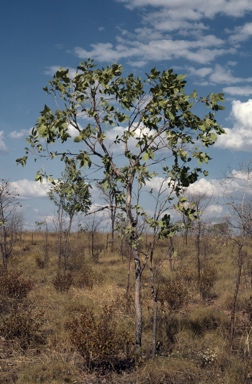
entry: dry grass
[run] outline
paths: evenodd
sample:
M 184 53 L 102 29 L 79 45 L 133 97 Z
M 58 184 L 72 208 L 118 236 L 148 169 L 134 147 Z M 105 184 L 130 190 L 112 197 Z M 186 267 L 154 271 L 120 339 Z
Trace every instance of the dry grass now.
M 169 261 L 164 258 L 168 244 L 164 239 L 158 246 L 156 256 L 159 261 L 159 270 L 160 282 L 165 282 L 167 278 L 181 279 L 188 290 L 188 297 L 181 309 L 171 311 L 167 300 L 159 309 L 158 331 L 157 335 L 158 343 L 157 355 L 155 359 L 150 358 L 152 343 L 152 300 L 150 291 L 148 265 L 144 271 L 142 299 L 143 303 L 143 359 L 135 369 L 130 365 L 125 367 L 120 374 L 111 371 L 102 376 L 100 372 L 87 372 L 84 367 L 83 359 L 71 343 L 65 325 L 67 321 L 80 314 L 84 307 L 92 308 L 98 319 L 105 305 L 115 308 L 114 319 L 119 326 L 120 331 L 129 332 L 134 339 L 134 264 L 130 263 L 130 289 L 128 302 L 125 295 L 128 282 L 128 254 L 120 255 L 120 247 L 119 238 L 113 252 L 106 248 L 106 235 L 100 234 L 96 235 L 96 242 L 102 250 L 96 263 L 92 259 L 89 248 L 89 235 L 85 233 L 78 237 L 73 233 L 71 245 L 71 256 L 69 260 L 69 268 L 74 279 L 82 276 L 92 278 L 92 285 L 81 288 L 73 283 L 68 292 L 60 293 L 55 290 L 52 282 L 58 271 L 56 234 L 49 234 L 48 256 L 49 260 L 47 265 L 40 264 L 45 255 L 45 233 L 33 233 L 24 233 L 22 240 L 16 244 L 9 266 L 10 271 L 22 271 L 22 277 L 33 280 L 33 288 L 25 299 L 14 302 L 5 297 L 1 296 L 0 316 L 4 316 L 9 307 L 44 314 L 41 329 L 44 341 L 23 350 L 18 339 L 8 340 L 0 339 L 0 383 L 7 384 L 65 383 L 80 384 L 84 383 L 171 384 L 194 384 L 221 383 L 226 384 L 249 383 L 252 376 L 252 306 L 249 300 L 251 288 L 250 259 L 245 261 L 237 307 L 236 333 L 233 352 L 229 350 L 229 334 L 230 310 L 236 279 L 236 267 L 235 248 L 230 240 L 223 247 L 221 241 L 207 239 L 204 245 L 203 266 L 214 265 L 217 269 L 218 275 L 209 300 L 203 301 L 200 296 L 196 281 L 197 271 L 195 240 L 191 237 L 186 248 L 182 238 L 175 237 L 174 244 L 177 255 L 174 271 L 171 271 Z

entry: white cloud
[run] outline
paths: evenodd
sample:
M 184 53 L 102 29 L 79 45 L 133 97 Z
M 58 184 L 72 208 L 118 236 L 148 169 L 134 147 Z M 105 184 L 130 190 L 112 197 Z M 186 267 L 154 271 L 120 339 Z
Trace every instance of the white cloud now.
M 71 124 L 69 124 L 68 127 L 68 132 L 72 138 L 74 138 L 79 135 L 79 131 Z M 83 128 L 79 125 L 81 124 L 78 124 L 79 128 L 81 129 Z
M 229 41 L 230 47 L 219 35 L 205 34 L 211 28 L 207 23 L 209 18 L 211 20 L 218 15 L 225 15 L 231 17 L 241 17 L 247 12 L 252 11 L 252 2 L 249 0 L 217 0 L 211 1 L 191 0 L 116 0 L 131 10 L 136 8 L 149 7 L 147 12 L 142 13 L 141 26 L 137 28 L 132 32 L 118 28 L 120 36 L 114 36 L 118 44 L 112 44 L 111 42 L 91 44 L 90 49 L 79 47 L 75 47 L 75 54 L 79 57 L 84 59 L 91 57 L 98 61 L 117 61 L 121 59 L 128 59 L 130 65 L 141 67 L 151 60 L 160 60 L 185 59 L 195 62 L 204 64 L 212 62 L 216 58 L 228 54 L 235 54 L 238 48 L 233 44 L 232 37 L 235 36 L 238 41 L 247 39 L 252 33 L 252 23 L 248 23 L 234 31 L 227 33 L 232 34 Z
M 252 86 L 247 85 L 245 86 L 241 86 L 229 87 L 225 87 L 223 88 L 223 92 L 226 94 L 232 95 L 243 96 L 248 96 L 252 95 Z
M 194 17 L 203 18 L 212 18 L 218 14 L 224 14 L 230 16 L 234 16 L 239 17 L 243 16 L 245 12 L 252 11 L 252 4 L 250 0 L 217 0 L 213 1 L 191 0 L 125 0 L 116 0 L 122 3 L 130 9 L 147 6 L 158 7 L 166 8 L 172 10 L 174 15 L 179 15 L 179 11 L 186 18 L 196 18 Z M 188 10 L 192 10 L 194 12 L 188 12 Z
M 220 188 L 220 184 L 215 180 L 208 181 L 207 179 L 203 178 L 201 178 L 193 184 L 188 187 L 187 189 L 187 193 L 189 193 L 191 195 L 199 195 L 197 194 L 204 195 L 210 197 L 215 196 L 216 198 L 219 194 Z
M 11 187 L 17 192 L 20 198 L 28 198 L 35 197 L 33 198 L 40 197 L 46 197 L 48 192 L 51 185 L 48 181 L 43 181 L 42 183 L 25 179 L 21 179 L 21 180 L 10 182 Z
M 248 22 L 250 23 L 247 23 L 242 26 L 237 27 L 231 32 L 232 34 L 230 37 L 230 41 L 233 43 L 237 43 L 245 41 L 249 39 L 252 35 L 252 22 Z
M 216 204 L 212 204 L 208 206 L 207 206 L 204 212 L 204 216 L 208 216 L 208 219 L 214 218 L 217 219 L 219 217 L 223 216 L 224 211 L 224 207 L 222 205 Z
M 74 51 L 77 56 L 82 59 L 86 59 L 90 57 L 100 62 L 104 62 L 117 61 L 121 59 L 128 59 L 132 62 L 147 62 L 151 60 L 170 60 L 174 58 L 181 58 L 201 63 L 206 63 L 212 61 L 217 57 L 227 53 L 234 53 L 236 49 L 232 48 L 226 49 L 220 48 L 224 43 L 224 41 L 212 35 L 206 35 L 194 40 L 184 39 L 174 39 L 163 36 L 158 39 L 147 39 L 143 41 L 136 36 L 135 39 L 120 39 L 120 44 L 102 43 L 92 44 L 90 50 L 87 50 L 80 47 L 75 47 Z
M 252 191 L 252 184 L 251 165 L 248 165 L 246 170 L 246 164 L 243 169 L 238 169 L 240 170 L 233 169 L 221 183 L 222 187 L 223 194 L 226 197 L 232 197 L 232 199 L 242 202 L 243 199 L 248 197 L 249 201 L 251 199 Z
M 7 148 L 4 142 L 4 132 L 2 131 L 0 131 L 0 152 L 4 152 L 3 153 L 7 152 Z
M 248 0 L 216 0 L 212 1 L 190 0 L 117 0 L 130 9 L 149 6 L 148 12 L 143 12 L 140 26 L 130 32 L 125 29 L 118 27 L 118 34 L 115 38 L 115 43 L 109 42 L 100 42 L 90 45 L 90 47 L 82 47 L 78 46 L 74 48 L 74 52 L 77 57 L 84 59 L 91 57 L 97 61 L 102 62 L 118 61 L 122 59 L 127 59 L 129 64 L 136 67 L 141 67 L 150 61 L 181 59 L 203 64 L 209 63 L 217 58 L 227 54 L 237 54 L 237 48 L 232 39 L 235 39 L 240 42 L 248 38 L 252 33 L 252 23 L 248 23 L 241 27 L 237 27 L 234 31 L 225 31 L 230 34 L 229 41 L 230 46 L 220 36 L 208 33 L 210 27 L 207 23 L 208 19 L 212 20 L 216 15 L 223 15 L 237 17 L 241 17 L 247 12 L 252 11 L 252 2 Z M 221 73 L 216 73 L 212 81 L 217 82 L 218 78 L 223 83 L 228 83 L 229 78 L 233 79 L 232 73 L 224 73 L 225 77 L 221 77 Z
M 235 63 L 231 61 L 227 66 L 222 66 L 218 64 L 213 67 L 209 67 L 195 68 L 190 66 L 186 67 L 190 74 L 197 77 L 202 78 L 208 79 L 208 83 L 215 84 L 229 84 L 248 83 L 252 82 L 252 77 L 244 78 L 240 77 L 236 77 L 233 73 L 233 69 L 230 69 L 229 66 L 234 67 Z M 227 87 L 223 89 L 224 93 L 226 89 L 228 91 L 226 92 L 231 94 L 232 90 L 235 91 L 236 87 Z M 236 89 L 245 89 L 249 90 L 249 87 L 245 85 L 244 87 L 240 86 Z M 245 90 L 244 93 L 239 94 L 247 94 Z M 237 93 L 232 93 L 235 94 Z
M 252 78 L 242 79 L 244 78 L 236 77 L 234 76 L 231 69 L 224 67 L 220 65 L 216 65 L 212 73 L 209 77 L 209 80 L 214 83 L 217 84 L 234 84 L 245 81 L 248 82 L 252 82 Z
M 168 190 L 168 180 L 165 180 L 164 178 L 156 176 L 151 179 L 146 181 L 146 187 L 147 187 L 156 191 L 160 191 L 161 186 L 162 188 L 162 190 Z
M 197 68 L 197 69 L 193 67 L 187 67 L 187 69 L 190 73 L 191 74 L 198 77 L 203 78 L 204 78 L 211 74 L 213 71 L 212 67 L 207 67 Z
M 231 115 L 233 122 L 233 128 L 225 128 L 226 134 L 219 137 L 216 144 L 217 147 L 226 148 L 244 151 L 252 151 L 252 99 L 250 99 L 246 102 L 243 102 L 236 100 L 232 102 L 232 110 Z
M 9 137 L 13 139 L 19 139 L 25 137 L 31 133 L 32 127 L 30 130 L 24 129 L 23 129 L 19 131 L 14 131 L 10 132 Z

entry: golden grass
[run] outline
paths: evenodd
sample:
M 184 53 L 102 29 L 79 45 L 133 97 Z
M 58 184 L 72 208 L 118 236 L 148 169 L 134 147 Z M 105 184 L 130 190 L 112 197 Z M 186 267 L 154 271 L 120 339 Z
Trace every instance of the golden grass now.
M 171 313 L 167 306 L 159 309 L 159 319 L 157 336 L 159 348 L 156 359 L 150 359 L 152 344 L 152 323 L 153 313 L 148 264 L 144 272 L 142 297 L 143 307 L 143 362 L 134 370 L 126 371 L 120 375 L 111 372 L 109 377 L 104 377 L 104 383 L 130 383 L 147 384 L 158 383 L 183 384 L 196 383 L 200 384 L 217 383 L 242 384 L 252 369 L 248 362 L 252 355 L 252 323 L 247 322 L 247 328 L 239 328 L 250 294 L 251 286 L 248 271 L 244 268 L 237 308 L 237 335 L 234 353 L 229 352 L 228 338 L 230 315 L 230 307 L 234 291 L 237 271 L 235 249 L 232 242 L 228 242 L 222 248 L 221 241 L 208 241 L 202 245 L 202 266 L 215 265 L 218 271 L 218 278 L 212 290 L 214 294 L 210 300 L 203 302 L 198 291 L 196 280 L 197 265 L 195 240 L 191 237 L 186 247 L 182 238 L 174 237 L 174 246 L 177 253 L 175 264 L 175 271 L 171 272 L 169 261 L 163 257 L 169 244 L 165 239 L 159 242 L 155 258 L 159 260 L 159 272 L 163 278 L 185 276 L 185 270 L 191 280 L 185 281 L 189 294 L 189 300 L 180 311 Z M 22 352 L 17 347 L 11 357 L 0 358 L 0 382 L 21 384 L 40 383 L 99 383 L 95 373 L 90 374 L 87 382 L 82 359 L 71 343 L 65 325 L 68 320 L 79 314 L 85 306 L 91 307 L 98 318 L 105 305 L 111 305 L 116 309 L 115 316 L 121 330 L 128 331 L 134 337 L 134 263 L 130 263 L 130 292 L 131 298 L 127 307 L 125 297 L 129 271 L 128 254 L 120 255 L 120 242 L 118 238 L 113 252 L 106 248 L 107 234 L 97 234 L 96 241 L 102 248 L 98 263 L 94 263 L 90 254 L 89 243 L 89 234 L 83 233 L 77 238 L 77 234 L 72 234 L 71 245 L 71 255 L 69 261 L 73 277 L 81 274 L 85 265 L 89 267 L 95 277 L 92 289 L 73 286 L 66 293 L 58 293 L 52 283 L 58 269 L 56 234 L 49 234 L 48 245 L 49 262 L 45 268 L 40 268 L 36 258 L 43 260 L 45 253 L 45 233 L 24 233 L 21 241 L 15 245 L 14 252 L 9 264 L 9 270 L 21 270 L 24 277 L 32 278 L 34 286 L 26 299 L 17 305 L 44 313 L 42 329 L 46 343 Z M 202 356 L 206 352 L 218 355 L 215 362 L 203 367 Z

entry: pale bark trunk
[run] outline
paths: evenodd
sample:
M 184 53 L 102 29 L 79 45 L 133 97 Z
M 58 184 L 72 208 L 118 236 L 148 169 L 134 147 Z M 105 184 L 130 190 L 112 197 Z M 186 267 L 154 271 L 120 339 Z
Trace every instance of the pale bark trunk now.
M 142 274 L 140 262 L 136 249 L 133 252 L 135 263 L 135 314 L 136 318 L 135 329 L 136 354 L 136 356 L 139 356 L 141 351 L 142 339 L 142 314 L 141 293 L 141 276 Z M 136 252 L 136 257 L 135 255 Z

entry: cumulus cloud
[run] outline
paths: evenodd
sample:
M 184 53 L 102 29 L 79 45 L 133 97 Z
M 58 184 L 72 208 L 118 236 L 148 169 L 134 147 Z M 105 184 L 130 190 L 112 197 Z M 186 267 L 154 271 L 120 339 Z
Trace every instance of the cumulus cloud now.
M 193 184 L 188 187 L 186 191 L 189 194 L 193 196 L 194 195 L 204 195 L 208 197 L 212 197 L 212 196 L 216 197 L 219 195 L 220 189 L 220 185 L 216 180 L 212 180 L 210 181 L 204 178 L 201 178 Z
M 217 147 L 225 148 L 244 151 L 251 151 L 252 147 L 252 99 L 247 100 L 249 101 L 243 102 L 236 100 L 232 101 L 232 108 L 231 117 L 233 121 L 233 128 L 225 128 L 226 134 L 219 137 L 216 144 Z
M 212 204 L 208 206 L 207 206 L 204 212 L 204 216 L 206 217 L 207 215 L 208 219 L 222 217 L 224 212 L 224 207 L 222 205 L 216 204 Z
M 47 197 L 47 194 L 50 188 L 50 183 L 46 181 L 43 181 L 42 183 L 25 179 L 21 179 L 21 180 L 10 182 L 11 187 L 15 190 L 18 194 L 20 198 L 30 198 L 35 197 L 33 198 L 42 197 Z
M 168 180 L 165 179 L 161 177 L 156 176 L 151 179 L 146 181 L 146 187 L 155 191 L 160 191 L 160 189 L 164 191 L 165 190 L 167 189 L 168 191 Z
M 228 174 L 226 178 L 221 181 L 222 186 L 223 196 L 228 200 L 232 199 L 232 201 L 236 201 L 240 203 L 245 199 L 246 202 L 247 198 L 250 202 L 252 193 L 252 181 L 251 168 L 251 164 L 249 164 L 244 166 L 244 169 L 237 169 L 239 170 L 234 169 Z

